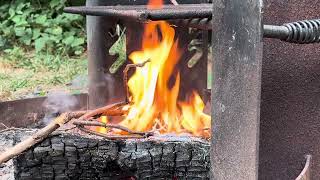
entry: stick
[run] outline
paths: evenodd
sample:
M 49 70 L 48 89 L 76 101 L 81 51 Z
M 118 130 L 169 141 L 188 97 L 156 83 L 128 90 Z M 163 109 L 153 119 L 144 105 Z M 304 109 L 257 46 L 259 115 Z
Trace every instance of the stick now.
M 129 103 L 129 97 L 130 95 L 128 85 L 128 71 L 132 68 L 143 67 L 147 62 L 151 62 L 150 61 L 149 59 L 141 63 L 135 64 L 127 64 L 124 70 L 123 71 L 123 76 L 124 86 L 126 94 L 126 103 Z
M 126 132 L 130 134 L 138 135 L 146 137 L 154 135 L 153 134 L 153 132 L 141 132 L 130 130 L 130 129 L 120 125 L 114 124 L 108 124 L 96 121 L 79 121 L 77 120 L 73 122 L 74 125 L 83 127 L 84 126 L 98 126 L 108 128 L 112 128 L 121 130 Z
M 78 118 L 84 114 L 85 114 L 85 111 L 80 111 L 76 112 L 70 112 L 64 113 L 62 114 L 45 127 L 36 132 L 35 134 L 23 141 L 15 145 L 14 147 L 10 148 L 1 154 L 0 155 L 0 164 L 2 164 L 13 158 L 18 155 L 25 151 L 36 144 L 43 141 L 49 135 L 54 131 L 63 125 L 69 122 L 70 120 L 74 118 Z
M 88 120 L 87 119 L 100 114 L 104 114 L 110 116 L 121 116 L 125 114 L 127 112 L 121 109 L 124 105 L 127 105 L 127 103 L 123 102 L 119 102 L 121 103 L 117 103 L 109 105 L 93 110 L 86 113 L 78 119 Z
M 135 135 L 109 135 L 97 132 L 80 126 L 78 127 L 81 131 L 85 131 L 84 132 L 98 136 L 100 136 L 107 139 L 111 140 L 128 139 L 137 139 L 146 138 L 145 136 Z

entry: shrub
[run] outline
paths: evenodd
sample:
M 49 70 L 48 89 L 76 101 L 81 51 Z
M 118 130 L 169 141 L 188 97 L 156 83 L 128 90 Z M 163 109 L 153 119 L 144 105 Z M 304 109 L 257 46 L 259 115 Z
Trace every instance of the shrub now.
M 66 55 L 79 55 L 83 53 L 85 43 L 84 20 L 83 16 L 63 13 L 63 8 L 67 5 L 71 5 L 65 0 L 37 0 L 33 1 L 25 0 L 14 0 L 12 1 L 0 1 L 0 49 L 4 50 L 12 49 L 16 46 L 22 47 L 26 50 L 30 50 L 35 49 L 38 55 L 40 53 Z

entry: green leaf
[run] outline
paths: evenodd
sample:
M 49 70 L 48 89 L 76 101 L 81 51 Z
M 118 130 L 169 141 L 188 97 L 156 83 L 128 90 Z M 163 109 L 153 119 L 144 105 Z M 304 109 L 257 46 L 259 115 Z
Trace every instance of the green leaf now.
M 47 16 L 45 15 L 42 15 L 38 16 L 35 20 L 35 22 L 38 24 L 44 24 L 46 22 L 47 18 Z
M 61 0 L 51 0 L 49 4 L 50 7 L 53 8 L 57 6 L 61 3 Z
M 6 41 L 1 35 L 0 37 L 0 47 L 4 47 L 6 43 Z
M 109 54 L 112 55 L 117 55 L 118 53 L 118 57 L 116 60 L 111 66 L 109 69 L 110 73 L 116 73 L 119 68 L 125 63 L 126 59 L 126 41 L 125 28 L 122 32 L 121 34 L 120 31 L 122 30 L 119 30 L 120 35 L 117 41 L 113 44 L 109 50 Z
M 38 28 L 35 29 L 34 28 L 32 33 L 33 33 L 32 39 L 34 40 L 38 38 L 39 36 L 40 38 L 41 33 L 40 32 L 42 31 Z
M 14 18 L 10 19 L 15 23 L 17 24 L 18 23 L 21 21 L 21 17 L 23 16 L 20 15 L 16 15 L 12 17 Z
M 22 36 L 19 40 L 25 44 L 26 45 L 31 45 L 31 40 L 33 39 L 29 36 Z
M 16 13 L 18 11 L 20 11 L 28 4 L 23 3 L 25 2 L 20 2 L 17 7 L 16 9 Z
M 9 13 L 10 17 L 8 18 L 12 18 L 15 14 L 15 11 L 13 7 L 10 7 L 9 9 Z
M 85 41 L 84 38 L 75 38 L 71 45 L 71 47 L 75 47 L 78 46 L 83 45 Z
M 55 35 L 59 35 L 62 34 L 63 31 L 61 27 L 59 26 L 54 28 L 53 28 L 51 33 Z
M 35 42 L 35 46 L 36 52 L 40 52 L 45 46 L 47 41 L 47 38 L 41 37 L 43 38 L 36 39 Z
M 17 27 L 13 30 L 15 31 L 15 35 L 19 37 L 23 36 L 25 33 L 25 27 Z
M 71 36 L 67 37 L 67 38 L 63 40 L 63 43 L 66 45 L 71 45 L 72 44 L 74 40 L 74 36 Z

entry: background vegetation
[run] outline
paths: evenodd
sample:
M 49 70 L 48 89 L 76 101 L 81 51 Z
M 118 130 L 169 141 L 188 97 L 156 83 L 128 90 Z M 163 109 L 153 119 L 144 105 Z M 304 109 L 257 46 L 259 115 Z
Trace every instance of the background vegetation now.
M 63 13 L 63 8 L 67 6 L 84 4 L 84 1 L 50 0 L 36 0 L 32 1 L 26 0 L 15 0 L 11 1 L 0 1 L 0 100 L 14 99 L 31 95 L 29 94 L 45 95 L 48 90 L 54 88 L 61 88 L 73 79 L 86 73 L 86 62 L 84 53 L 86 49 L 86 40 L 84 26 L 84 19 L 82 16 Z

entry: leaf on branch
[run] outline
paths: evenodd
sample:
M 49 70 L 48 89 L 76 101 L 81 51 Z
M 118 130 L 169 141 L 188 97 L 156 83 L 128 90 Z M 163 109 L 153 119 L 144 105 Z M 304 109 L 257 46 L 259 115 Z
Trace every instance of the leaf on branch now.
M 116 28 L 121 31 L 118 31 L 119 35 L 119 37 L 117 41 L 113 44 L 109 50 L 109 54 L 115 56 L 113 55 L 117 55 L 118 56 L 116 60 L 111 66 L 109 69 L 110 73 L 114 74 L 115 73 L 116 73 L 119 68 L 125 63 L 126 59 L 126 35 L 125 33 L 126 29 L 121 30 L 119 26 Z

